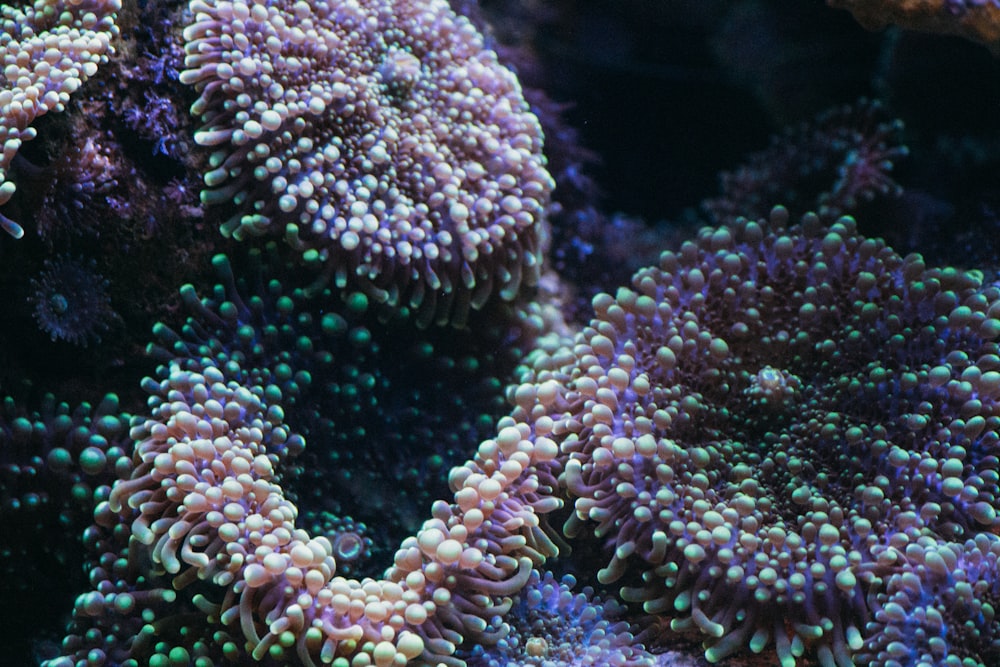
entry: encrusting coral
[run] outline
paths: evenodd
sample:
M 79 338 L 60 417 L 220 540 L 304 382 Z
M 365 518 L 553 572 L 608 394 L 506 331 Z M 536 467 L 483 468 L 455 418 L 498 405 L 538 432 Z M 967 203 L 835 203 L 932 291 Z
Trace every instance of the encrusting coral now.
M 393 310 L 414 309 L 424 325 L 434 321 L 461 324 L 494 294 L 511 301 L 523 283 L 534 284 L 539 274 L 544 233 L 542 226 L 553 183 L 543 164 L 541 127 L 524 100 L 515 75 L 500 64 L 469 21 L 453 13 L 444 0 L 317 3 L 252 0 L 192 0 L 193 22 L 184 30 L 187 58 L 181 81 L 194 86 L 200 95 L 191 110 L 204 121 L 194 140 L 213 149 L 202 198 L 206 203 L 235 203 L 237 211 L 221 226 L 224 234 L 238 239 L 265 234 L 283 236 L 310 263 L 317 265 L 340 286 L 361 289 Z
M 869 30 L 880 30 L 889 25 L 897 25 L 910 30 L 955 35 L 983 44 L 995 54 L 1000 53 L 1000 5 L 990 0 L 879 0 L 873 1 L 851 0 L 827 0 L 829 5 L 849 10 L 858 22 Z

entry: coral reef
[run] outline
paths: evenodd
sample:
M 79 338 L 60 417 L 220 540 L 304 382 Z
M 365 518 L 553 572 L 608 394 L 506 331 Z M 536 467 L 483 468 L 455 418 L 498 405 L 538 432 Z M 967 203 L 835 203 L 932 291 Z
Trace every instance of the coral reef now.
M 6 137 L 0 163 L 0 395 L 16 397 L 0 404 L 0 663 L 57 667 L 262 665 L 358 667 L 630 665 L 752 667 L 994 667 L 1000 659 L 997 619 L 1000 543 L 1000 254 L 1000 60 L 972 40 L 894 27 L 872 33 L 831 2 L 598 0 L 585 3 L 485 0 L 33 0 L 0 6 L 0 127 Z M 995 14 L 996 1 L 936 3 L 933 28 Z M 872 2 L 864 9 L 886 19 L 902 3 Z

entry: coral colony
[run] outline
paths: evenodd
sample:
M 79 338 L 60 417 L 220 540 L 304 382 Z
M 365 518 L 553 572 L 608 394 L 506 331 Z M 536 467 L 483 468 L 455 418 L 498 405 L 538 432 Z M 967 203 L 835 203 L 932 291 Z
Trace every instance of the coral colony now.
M 0 6 L 0 224 L 4 315 L 0 319 L 0 585 L 3 664 L 54 667 L 277 665 L 353 667 L 681 667 L 997 667 L 1000 663 L 1000 74 L 1000 4 L 993 2 L 801 2 L 631 2 L 549 7 L 517 0 L 35 0 Z M 672 203 L 654 212 L 623 192 L 619 168 Z M 819 61 L 853 53 L 837 70 L 855 84 L 846 99 Z M 816 76 L 796 80 L 788 63 L 815 56 Z M 628 129 L 630 117 L 666 100 L 658 118 Z M 683 193 L 709 176 L 719 185 L 691 201 Z M 609 81 L 641 81 L 627 93 L 603 93 Z M 686 105 L 721 114 L 701 120 Z M 684 153 L 685 132 L 703 143 Z
M 542 163 L 542 128 L 525 103 L 514 73 L 501 65 L 469 22 L 453 14 L 445 1 L 387 2 L 246 3 L 242 2 L 192 2 L 195 21 L 184 29 L 186 69 L 179 78 L 201 93 L 191 109 L 205 124 L 194 134 L 198 145 L 213 147 L 202 200 L 214 204 L 236 204 L 237 212 L 222 224 L 222 233 L 238 239 L 275 233 L 302 252 L 306 261 L 321 262 L 340 287 L 353 280 L 367 293 L 393 307 L 408 305 L 430 318 L 464 323 L 469 308 L 480 308 L 493 292 L 511 300 L 523 281 L 534 285 L 540 268 L 540 230 L 553 182 Z

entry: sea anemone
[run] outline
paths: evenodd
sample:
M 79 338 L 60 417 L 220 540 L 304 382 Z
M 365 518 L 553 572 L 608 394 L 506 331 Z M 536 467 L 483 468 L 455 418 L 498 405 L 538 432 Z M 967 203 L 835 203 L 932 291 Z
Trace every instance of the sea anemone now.
M 266 234 L 282 236 L 342 288 L 359 289 L 391 309 L 418 313 L 417 323 L 461 323 L 495 294 L 508 301 L 539 278 L 545 212 L 554 183 L 544 166 L 542 128 L 522 96 L 516 76 L 498 62 L 470 21 L 453 13 L 445 0 L 388 0 L 306 3 L 289 0 L 196 0 L 191 4 L 194 20 L 184 31 L 187 69 L 179 76 L 201 94 L 191 110 L 205 122 L 194 140 L 213 149 L 202 198 L 206 203 L 235 204 L 238 211 L 221 226 L 224 234 L 238 239 Z
M 812 213 L 790 227 L 786 209 L 776 208 L 768 219 L 708 229 L 633 277 L 632 288 L 594 297 L 595 319 L 569 346 L 538 356 L 528 381 L 512 391 L 518 425 L 559 442 L 564 484 L 576 506 L 564 529 L 570 538 L 599 540 L 607 548 L 598 581 L 622 583 L 621 596 L 669 619 L 673 631 L 702 633 L 708 659 L 716 662 L 746 647 L 758 653 L 771 645 L 783 667 L 810 650 L 824 667 L 849 665 L 871 631 L 868 597 L 896 567 L 914 567 L 910 548 L 929 535 L 944 541 L 964 541 L 998 529 L 997 500 L 1000 496 L 1000 345 L 1000 288 L 983 285 L 980 273 L 928 268 L 917 254 L 902 258 L 880 241 L 862 237 L 848 216 L 826 226 Z
M 118 317 L 111 305 L 108 293 L 109 281 L 95 271 L 96 262 L 76 257 L 61 256 L 44 262 L 44 268 L 30 283 L 32 293 L 28 301 L 33 307 L 33 315 L 40 329 L 49 335 L 53 341 L 60 340 L 81 346 L 100 342 L 101 336 Z

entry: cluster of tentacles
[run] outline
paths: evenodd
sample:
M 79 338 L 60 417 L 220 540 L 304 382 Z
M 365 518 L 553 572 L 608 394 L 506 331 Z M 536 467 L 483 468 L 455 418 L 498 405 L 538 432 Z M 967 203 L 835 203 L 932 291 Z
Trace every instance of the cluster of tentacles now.
M 902 258 L 880 241 L 862 237 L 849 217 L 827 226 L 811 213 L 790 227 L 786 210 L 777 207 L 766 221 L 739 219 L 730 226 L 704 229 L 690 242 L 634 275 L 631 287 L 594 298 L 595 319 L 570 345 L 536 357 L 533 372 L 512 394 L 517 405 L 512 417 L 537 440 L 559 443 L 562 482 L 576 510 L 563 528 L 571 539 L 590 535 L 604 543 L 607 557 L 596 578 L 603 583 L 619 582 L 623 599 L 641 604 L 646 613 L 667 618 L 673 631 L 703 634 L 708 660 L 772 647 L 784 667 L 808 653 L 827 666 L 898 664 L 900 641 L 918 642 L 934 661 L 969 655 L 985 665 L 995 653 L 992 613 L 968 608 L 935 617 L 920 610 L 948 599 L 970 600 L 964 576 L 954 574 L 956 562 L 968 561 L 973 571 L 995 568 L 1000 474 L 997 428 L 1000 424 L 1000 288 L 982 285 L 978 273 L 928 268 L 917 254 Z M 982 651 L 962 638 L 971 631 Z
M 211 147 L 202 202 L 226 208 L 225 236 L 281 236 L 307 270 L 285 263 L 273 246 L 238 265 L 220 254 L 214 261 L 220 283 L 200 294 L 191 284 L 182 287 L 183 326 L 157 325 L 149 353 L 161 366 L 143 382 L 149 411 L 122 437 L 130 416 L 59 408 L 59 429 L 12 417 L 0 425 L 0 439 L 32 452 L 29 463 L 2 460 L 7 492 L 48 466 L 96 519 L 83 535 L 92 589 L 76 600 L 71 631 L 48 666 L 249 663 L 347 667 L 535 663 L 650 665 L 643 641 L 670 641 L 640 627 L 699 637 L 711 663 L 745 652 L 772 654 L 781 667 L 988 665 L 1000 662 L 998 562 L 1000 555 L 1000 289 L 974 272 L 928 268 L 918 255 L 902 257 L 839 214 L 900 189 L 888 173 L 907 150 L 876 102 L 830 111 L 723 177 L 723 195 L 702 207 L 719 224 L 635 274 L 629 287 L 593 298 L 594 318 L 573 340 L 539 345 L 502 401 L 503 387 L 514 375 L 505 325 L 484 324 L 478 312 L 540 283 L 553 185 L 543 156 L 541 131 L 516 82 L 470 25 L 441 2 L 330 3 L 191 0 L 183 83 L 196 89 L 197 143 Z M 33 284 L 35 317 L 52 338 L 96 344 L 114 319 L 100 275 L 49 262 Z M 627 604 L 595 602 L 540 571 L 566 545 L 598 548 L 574 561 L 581 577 Z M 102 36 L 78 73 L 83 80 L 108 56 L 118 2 L 83 2 L 106 11 L 95 19 Z M 40 503 L 26 491 L 0 517 L 12 526 Z M 780 195 L 796 212 L 816 207 L 793 224 L 785 207 L 764 213 Z M 0 216 L 0 226 L 19 236 L 21 227 Z

